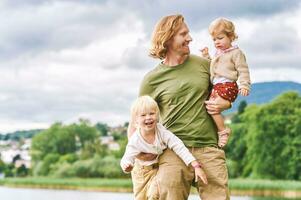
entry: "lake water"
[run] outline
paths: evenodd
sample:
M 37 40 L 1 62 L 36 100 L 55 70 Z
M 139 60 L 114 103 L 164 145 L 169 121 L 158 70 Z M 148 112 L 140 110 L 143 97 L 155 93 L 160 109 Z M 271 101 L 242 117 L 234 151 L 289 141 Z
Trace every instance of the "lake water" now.
M 0 199 L 3 200 L 133 200 L 133 194 L 129 193 L 120 193 L 98 192 L 83 191 L 71 190 L 63 190 L 41 189 L 30 189 L 18 188 L 0 187 Z M 262 198 L 240 197 L 231 197 L 231 200 L 284 200 L 277 198 Z M 199 200 L 198 195 L 190 195 L 189 200 Z

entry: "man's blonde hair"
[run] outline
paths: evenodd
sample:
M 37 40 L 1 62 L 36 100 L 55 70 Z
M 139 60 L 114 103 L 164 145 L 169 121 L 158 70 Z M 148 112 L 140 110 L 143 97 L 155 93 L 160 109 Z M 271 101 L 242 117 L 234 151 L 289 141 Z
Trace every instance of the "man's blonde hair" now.
M 166 57 L 167 49 L 166 45 L 169 40 L 173 38 L 173 37 L 177 32 L 180 28 L 181 26 L 184 22 L 184 18 L 182 15 L 178 14 L 176 15 L 172 15 L 163 17 L 156 25 L 152 36 L 151 46 L 149 55 L 154 58 L 164 59 Z
M 231 40 L 232 41 L 233 41 L 238 38 L 237 34 L 235 32 L 235 28 L 234 24 L 230 20 L 223 18 L 217 18 L 210 24 L 209 28 L 209 32 L 211 36 L 215 36 L 221 33 L 223 33 L 227 35 Z
M 159 108 L 157 103 L 154 99 L 149 96 L 145 95 L 146 96 L 141 96 L 136 99 L 133 103 L 131 107 L 131 121 L 133 122 L 137 121 L 135 120 L 138 114 L 147 112 L 151 111 L 155 111 L 157 116 L 157 119 L 159 119 Z

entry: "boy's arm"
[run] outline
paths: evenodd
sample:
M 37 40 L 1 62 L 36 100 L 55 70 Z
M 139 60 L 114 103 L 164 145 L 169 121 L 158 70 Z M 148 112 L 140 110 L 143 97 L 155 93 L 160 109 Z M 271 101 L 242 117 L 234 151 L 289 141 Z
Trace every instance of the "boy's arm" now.
M 186 147 L 182 141 L 176 136 L 165 128 L 164 126 L 160 124 L 158 127 L 159 127 L 159 133 L 157 134 L 161 134 L 163 142 L 167 145 L 167 147 L 174 151 L 184 162 L 187 166 L 192 162 L 197 160 L 196 159 L 190 152 Z
M 158 134 L 162 134 L 161 137 L 162 135 L 163 142 L 165 142 L 169 148 L 173 150 L 184 162 L 188 167 L 189 163 L 194 168 L 195 174 L 195 181 L 197 182 L 199 178 L 204 184 L 208 184 L 207 178 L 205 173 L 201 165 L 196 159 L 190 152 L 179 138 L 169 131 L 162 125 L 159 125 L 159 129 L 161 129 Z
M 120 162 L 120 165 L 122 169 L 125 173 L 129 173 L 130 171 L 125 170 L 130 166 L 132 166 L 134 165 L 135 157 L 140 153 L 138 149 L 135 145 L 134 146 L 130 140 L 128 144 L 127 144 L 125 152 Z

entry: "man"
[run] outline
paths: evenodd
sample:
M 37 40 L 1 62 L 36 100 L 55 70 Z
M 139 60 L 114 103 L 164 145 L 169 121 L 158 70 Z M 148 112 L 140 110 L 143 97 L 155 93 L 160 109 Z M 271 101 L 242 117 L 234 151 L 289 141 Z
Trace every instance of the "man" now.
M 217 146 L 217 131 L 214 123 L 208 114 L 206 109 L 205 102 L 209 95 L 210 79 L 209 64 L 207 60 L 190 54 L 189 44 L 192 40 L 187 26 L 182 15 L 173 15 L 162 18 L 157 24 L 152 37 L 152 46 L 150 50 L 150 56 L 164 60 L 158 66 L 147 74 L 141 84 L 139 95 L 148 95 L 154 98 L 159 105 L 161 121 L 163 125 L 181 139 L 202 165 L 193 167 L 202 167 L 206 174 L 209 183 L 206 185 L 199 181 L 196 185 L 202 200 L 225 200 L 229 199 L 228 182 L 228 176 L 224 151 Z M 183 200 L 188 198 L 190 192 L 190 188 L 194 180 L 194 171 L 192 166 L 187 167 L 173 151 L 166 149 L 159 159 L 159 168 L 154 182 L 158 185 L 160 199 L 175 200 Z M 207 102 L 207 108 L 209 113 L 216 113 L 230 106 L 219 102 Z M 130 122 L 129 131 L 129 138 L 135 129 Z M 146 157 L 141 156 L 142 160 Z

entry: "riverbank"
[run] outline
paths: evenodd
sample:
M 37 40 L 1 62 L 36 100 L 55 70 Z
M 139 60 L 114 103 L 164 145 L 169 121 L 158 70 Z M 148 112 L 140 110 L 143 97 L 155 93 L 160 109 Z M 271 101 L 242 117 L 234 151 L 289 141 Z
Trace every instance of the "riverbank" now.
M 11 187 L 39 188 L 54 189 L 70 189 L 74 190 L 97 191 L 124 192 L 132 192 L 132 183 L 130 179 L 100 179 L 96 178 L 90 179 L 70 178 L 66 179 L 48 178 L 31 178 L 10 178 L 0 179 L 0 185 Z M 268 180 L 261 180 L 239 179 L 231 179 L 229 182 L 230 189 L 231 191 L 231 195 L 235 195 L 242 196 L 246 195 L 250 196 L 281 197 L 294 199 L 301 198 L 301 181 Z

